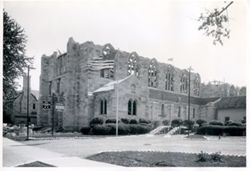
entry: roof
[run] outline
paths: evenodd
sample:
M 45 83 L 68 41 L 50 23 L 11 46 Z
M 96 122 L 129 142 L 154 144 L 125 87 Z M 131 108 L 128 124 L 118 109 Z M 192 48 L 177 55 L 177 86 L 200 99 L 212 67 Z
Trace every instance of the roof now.
M 246 108 L 246 96 L 234 96 L 232 97 L 223 97 L 216 103 L 215 104 L 216 108 L 219 109 L 241 108 Z
M 188 96 L 183 94 L 179 94 L 174 92 L 166 91 L 161 90 L 153 88 L 150 88 L 149 91 L 149 97 L 152 98 L 156 99 L 165 100 L 176 102 L 188 103 Z M 209 98 L 202 98 L 198 97 L 190 96 L 190 102 L 191 104 L 204 105 L 209 104 L 207 103 L 213 102 L 219 99 L 219 97 Z
M 131 77 L 131 76 L 134 74 L 130 75 L 126 77 L 123 79 L 118 80 L 114 81 L 112 81 L 99 88 L 92 93 L 103 92 L 110 91 L 114 89 L 115 84 L 119 83 L 117 84 L 119 84 L 124 81 Z M 90 94 L 91 94 L 91 92 L 87 93 Z

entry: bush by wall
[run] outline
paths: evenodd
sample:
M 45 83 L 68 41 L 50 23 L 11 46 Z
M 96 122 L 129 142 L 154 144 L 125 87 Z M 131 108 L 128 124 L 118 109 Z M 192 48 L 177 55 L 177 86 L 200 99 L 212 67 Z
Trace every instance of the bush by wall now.
M 198 128 L 197 130 L 197 134 L 206 135 L 221 135 L 238 136 L 245 136 L 246 134 L 246 128 L 243 126 L 227 126 L 213 125 L 209 125 L 207 126 L 203 126 Z
M 110 135 L 111 127 L 107 126 L 108 125 L 104 125 L 96 124 L 98 125 L 94 125 L 91 130 L 93 131 L 91 132 L 95 135 Z
M 139 121 L 139 123 L 144 124 L 150 124 L 151 122 L 151 121 L 146 119 L 140 118 Z
M 107 119 L 105 122 L 106 124 L 115 123 L 116 123 L 116 119 Z M 118 121 L 119 123 L 119 120 Z
M 223 126 L 224 124 L 222 122 L 218 121 L 213 121 L 209 122 L 209 125 L 216 125 Z
M 81 133 L 86 135 L 90 133 L 90 127 L 82 127 L 80 130 Z
M 102 125 L 104 123 L 104 119 L 99 117 L 95 117 L 97 118 L 93 118 L 90 122 L 90 125 L 91 127 L 98 124 Z
M 184 126 L 186 126 L 191 129 L 193 126 L 195 122 L 191 120 L 184 120 L 183 123 Z
M 171 125 L 174 127 L 180 126 L 183 122 L 181 119 L 174 119 L 173 121 L 172 119 Z
M 164 120 L 163 119 L 162 124 L 166 126 L 169 125 L 169 120 Z
M 121 121 L 121 122 L 125 124 L 129 124 L 130 120 L 126 118 L 122 118 Z
M 129 123 L 130 124 L 137 124 L 138 123 L 137 120 L 133 119 L 131 119 Z
M 203 125 L 205 123 L 207 123 L 207 121 L 202 119 L 198 119 L 197 121 L 196 119 L 196 123 L 200 126 L 199 127 Z

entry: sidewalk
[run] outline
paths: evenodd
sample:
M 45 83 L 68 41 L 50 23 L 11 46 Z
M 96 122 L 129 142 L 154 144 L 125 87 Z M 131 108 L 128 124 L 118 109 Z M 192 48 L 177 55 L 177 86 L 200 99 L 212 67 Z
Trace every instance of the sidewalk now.
M 38 161 L 58 167 L 122 167 L 110 164 L 83 159 L 76 157 L 67 156 L 59 153 L 54 152 L 44 149 L 36 147 L 30 146 L 5 138 L 3 138 L 3 167 L 14 167 L 25 164 L 33 162 Z

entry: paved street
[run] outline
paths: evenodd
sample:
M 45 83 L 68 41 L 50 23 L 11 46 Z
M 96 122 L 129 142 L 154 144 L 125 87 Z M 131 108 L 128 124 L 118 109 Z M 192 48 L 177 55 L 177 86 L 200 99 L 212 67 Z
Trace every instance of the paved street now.
M 37 149 L 45 149 L 50 152 L 53 152 L 57 154 L 62 154 L 68 157 L 73 157 L 86 158 L 87 156 L 95 154 L 104 151 L 122 151 L 126 150 L 135 151 L 166 151 L 177 152 L 198 153 L 201 151 L 210 153 L 217 152 L 221 152 L 222 154 L 237 155 L 246 155 L 246 137 L 223 137 L 219 140 L 217 136 L 207 136 L 209 140 L 191 139 L 187 139 L 182 135 L 178 135 L 166 138 L 167 137 L 159 136 L 148 137 L 144 135 L 139 136 L 132 136 L 110 137 L 72 137 L 62 138 L 64 137 L 56 138 L 38 139 L 34 140 L 21 142 L 24 145 L 28 145 L 33 147 L 37 147 Z M 4 141 L 4 148 L 3 152 L 4 164 L 10 159 L 15 160 L 22 160 L 22 158 L 15 158 L 15 151 L 8 148 L 7 150 L 5 145 L 6 141 Z M 15 146 L 16 150 L 19 146 Z M 38 156 L 42 154 L 36 153 Z

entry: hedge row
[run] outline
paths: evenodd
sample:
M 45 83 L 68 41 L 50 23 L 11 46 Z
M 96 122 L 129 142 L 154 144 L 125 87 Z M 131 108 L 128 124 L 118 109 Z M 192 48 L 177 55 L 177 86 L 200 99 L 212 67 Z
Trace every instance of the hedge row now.
M 121 135 L 138 134 L 143 134 L 147 133 L 151 130 L 151 126 L 144 124 L 119 124 L 118 127 L 118 134 Z M 92 128 L 86 127 L 82 128 L 81 130 L 82 134 L 86 134 L 101 135 L 115 135 L 116 133 L 116 124 L 110 124 L 102 125 L 98 124 L 91 127 Z
M 107 124 L 114 124 L 116 123 L 116 119 L 110 119 L 110 118 L 105 120 L 104 118 L 100 117 L 96 117 L 94 118 L 90 121 L 90 125 L 91 127 L 95 125 L 103 125 L 104 123 Z M 122 122 L 124 124 L 139 124 L 137 123 L 144 124 L 150 124 L 151 122 L 152 121 L 145 119 L 141 118 L 138 120 L 134 119 L 120 118 L 122 119 L 118 121 L 119 123 Z
M 224 135 L 235 136 L 245 136 L 246 134 L 246 127 L 242 126 L 225 126 L 213 125 L 209 125 L 207 126 L 203 126 L 198 128 L 197 130 L 197 134 L 206 135 L 222 135 L 226 134 Z

